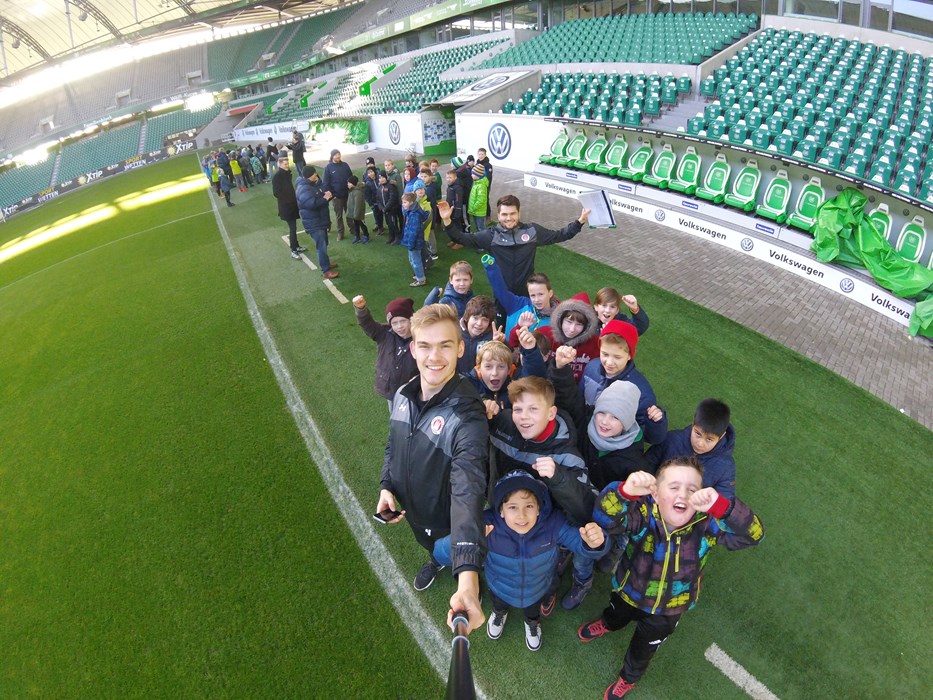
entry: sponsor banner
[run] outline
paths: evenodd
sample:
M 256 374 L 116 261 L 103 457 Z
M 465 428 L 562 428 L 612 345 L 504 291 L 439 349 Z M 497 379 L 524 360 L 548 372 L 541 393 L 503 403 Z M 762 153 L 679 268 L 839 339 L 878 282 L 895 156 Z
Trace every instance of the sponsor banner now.
M 185 141 L 147 154 L 135 156 L 124 161 L 106 166 L 100 169 L 83 174 L 73 179 L 64 181 L 43 190 L 14 204 L 2 208 L 5 217 L 26 211 L 58 197 L 61 195 L 110 176 L 155 162 L 166 159 L 178 154 L 195 150 L 195 141 Z
M 737 231 L 725 225 L 698 218 L 688 214 L 607 191 L 608 198 L 614 210 L 643 219 L 652 220 L 674 229 L 712 242 L 781 268 L 845 296 L 890 318 L 905 326 L 909 326 L 909 318 L 915 307 L 914 301 L 901 299 L 844 268 L 822 263 L 810 257 L 741 231 Z M 581 191 L 591 189 L 586 183 L 580 184 L 554 179 L 537 174 L 525 174 L 525 186 L 575 199 Z M 776 235 L 776 232 L 759 231 L 763 235 Z
M 539 159 L 563 128 L 559 122 L 542 121 L 536 117 L 530 117 L 499 114 L 456 114 L 457 151 L 459 155 L 475 154 L 478 148 L 484 147 L 494 167 L 498 165 L 510 169 L 526 171 L 533 170 Z
M 234 137 L 236 141 L 245 143 L 250 142 L 254 143 L 261 142 L 266 142 L 267 138 L 271 136 L 275 142 L 285 142 L 290 143 L 292 139 L 292 134 L 295 128 L 299 128 L 303 131 L 307 130 L 308 124 L 307 119 L 299 122 L 288 122 L 247 127 L 234 130 Z
M 420 114 L 422 122 L 423 138 L 424 147 L 437 146 L 446 141 L 454 141 L 456 136 L 454 119 L 446 117 L 439 111 L 425 111 Z
M 370 119 L 370 137 L 376 148 L 411 152 L 418 153 L 423 153 L 425 144 L 424 132 L 424 126 L 421 112 L 411 114 L 393 114 L 373 115 Z M 435 118 L 441 113 L 434 113 Z
M 442 102 L 465 105 L 527 75 L 529 71 L 519 71 L 521 72 L 494 73 L 476 81 L 470 85 L 444 98 Z

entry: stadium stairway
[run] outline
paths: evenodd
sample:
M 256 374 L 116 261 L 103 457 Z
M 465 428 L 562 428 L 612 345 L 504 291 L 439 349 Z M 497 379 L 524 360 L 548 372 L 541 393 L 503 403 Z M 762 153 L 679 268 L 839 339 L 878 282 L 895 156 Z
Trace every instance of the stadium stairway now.
M 695 92 L 691 92 L 690 94 L 684 97 L 682 101 L 662 112 L 660 117 L 651 122 L 649 126 L 656 129 L 672 132 L 676 132 L 679 128 L 683 128 L 689 118 L 693 117 L 698 112 L 702 112 L 705 105 L 706 101 L 700 98 Z

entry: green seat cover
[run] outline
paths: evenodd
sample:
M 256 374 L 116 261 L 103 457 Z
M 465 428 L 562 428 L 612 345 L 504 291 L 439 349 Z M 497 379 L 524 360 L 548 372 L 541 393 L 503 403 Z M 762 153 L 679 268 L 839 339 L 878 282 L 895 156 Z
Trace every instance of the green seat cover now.
M 580 158 L 586 146 L 587 141 L 585 133 L 582 129 L 578 129 L 573 138 L 568 142 L 564 157 L 562 156 L 553 158 L 552 164 L 561 166 L 568 167 L 575 161 Z
M 724 202 L 728 205 L 750 213 L 755 207 L 761 180 L 761 172 L 754 159 L 750 159 L 745 166 L 739 173 L 733 185 L 732 192 L 724 196 Z
M 644 183 L 660 189 L 667 189 L 669 185 L 676 162 L 676 156 L 669 144 L 665 144 L 662 151 L 655 159 L 650 173 L 646 173 L 642 179 Z
M 676 173 L 669 183 L 669 189 L 690 195 L 693 195 L 696 191 L 699 181 L 701 161 L 699 156 L 697 155 L 695 147 L 690 146 L 682 157 L 677 169 Z
M 780 168 L 766 189 L 762 204 L 757 206 L 755 211 L 758 215 L 781 224 L 786 220 L 791 194 L 791 185 L 786 170 Z
M 547 164 L 553 164 L 554 160 L 559 157 L 564 157 L 566 154 L 566 150 L 569 139 L 569 135 L 566 129 L 562 129 L 550 147 L 549 153 L 539 156 L 539 162 Z
M 641 181 L 650 166 L 653 159 L 653 151 L 651 146 L 651 142 L 646 140 L 643 145 L 631 154 L 625 167 L 620 167 L 617 172 L 617 176 L 630 180 Z
M 615 177 L 619 168 L 622 167 L 628 148 L 628 146 L 622 134 L 618 134 L 606 151 L 604 162 L 596 165 L 595 172 Z
M 881 236 L 890 241 L 890 236 L 892 228 L 892 222 L 889 211 L 888 205 L 884 203 L 879 203 L 877 207 L 872 211 L 868 215 L 869 220 L 873 223 Z
M 707 171 L 705 176 L 703 185 L 696 188 L 695 195 L 700 198 L 718 204 L 723 202 L 726 188 L 731 172 L 731 167 L 724 154 L 718 153 L 715 160 Z
M 815 222 L 817 211 L 825 199 L 825 195 L 819 177 L 812 177 L 799 194 L 794 211 L 788 216 L 787 221 L 789 225 L 802 231 L 810 232 Z

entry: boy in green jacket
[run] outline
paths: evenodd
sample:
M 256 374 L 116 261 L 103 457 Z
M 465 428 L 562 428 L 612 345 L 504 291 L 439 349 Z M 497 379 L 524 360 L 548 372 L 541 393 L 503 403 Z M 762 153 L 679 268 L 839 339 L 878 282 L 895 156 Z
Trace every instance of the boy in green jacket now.
M 474 227 L 477 232 L 486 228 L 486 214 L 488 203 L 489 181 L 485 176 L 485 167 L 481 164 L 477 164 L 473 167 L 471 176 L 473 181 L 473 185 L 470 191 L 468 203 L 468 215 L 472 217 Z

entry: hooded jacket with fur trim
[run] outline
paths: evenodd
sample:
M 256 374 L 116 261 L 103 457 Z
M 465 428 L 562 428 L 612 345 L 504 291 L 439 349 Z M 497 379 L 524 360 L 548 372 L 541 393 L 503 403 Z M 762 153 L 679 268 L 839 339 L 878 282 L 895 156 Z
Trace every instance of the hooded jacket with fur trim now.
M 571 364 L 574 381 L 579 382 L 587 365 L 591 360 L 599 358 L 599 338 L 600 326 L 598 318 L 587 293 L 582 292 L 560 303 L 552 312 L 550 326 L 540 329 L 542 333 L 550 336 L 554 350 L 561 346 L 567 346 L 575 348 L 577 354 L 575 360 Z M 578 335 L 571 338 L 566 337 L 562 325 L 565 316 L 573 310 L 583 315 L 585 319 L 583 330 Z

